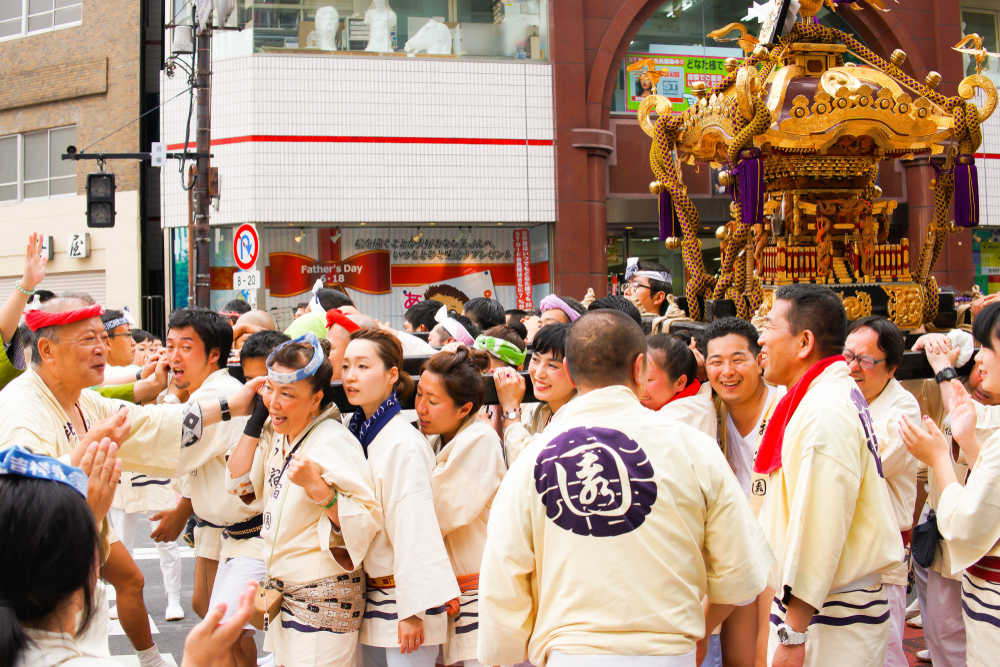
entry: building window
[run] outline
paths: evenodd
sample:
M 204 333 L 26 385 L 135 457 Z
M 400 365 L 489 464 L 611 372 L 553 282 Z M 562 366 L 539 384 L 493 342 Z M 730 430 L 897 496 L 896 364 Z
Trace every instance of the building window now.
M 670 99 L 675 113 L 683 112 L 696 100 L 689 85 L 696 81 L 703 81 L 711 88 L 728 75 L 723 66 L 727 57 L 744 58 L 744 52 L 732 42 L 718 42 L 706 35 L 708 31 L 741 19 L 753 4 L 750 0 L 666 0 L 643 25 L 630 43 L 617 78 L 611 109 L 615 113 L 625 113 L 633 116 L 644 98 L 652 94 L 653 84 L 642 71 L 627 72 L 628 65 L 651 58 L 656 61 L 657 68 L 669 72 L 658 81 L 657 93 Z M 816 17 L 820 24 L 847 32 L 864 44 L 863 40 L 840 15 L 823 8 Z M 756 35 L 760 27 L 758 20 L 742 20 L 749 33 Z M 863 64 L 849 53 L 844 58 L 849 62 Z
M 62 161 L 61 156 L 67 147 L 76 143 L 76 126 L 65 127 L 22 134 L 0 137 L 0 202 L 13 202 L 76 193 L 76 161 Z
M 22 36 L 80 24 L 82 20 L 82 0 L 0 0 L 0 39 Z
M 253 48 L 254 52 L 307 53 L 333 53 L 363 55 L 405 56 L 409 51 L 442 57 L 506 59 L 547 59 L 547 0 L 370 0 L 324 0 L 323 6 L 317 7 L 315 0 L 254 0 L 248 3 L 252 10 L 239 17 L 253 32 Z M 442 26 L 428 26 L 431 19 Z
M 963 35 L 979 34 L 983 39 L 983 46 L 988 52 L 998 53 L 998 26 L 1000 26 L 1000 12 L 992 8 L 982 8 L 965 6 L 962 10 Z M 983 64 L 983 74 L 1000 86 L 1000 63 L 997 58 L 989 57 Z M 976 60 L 967 54 L 963 54 L 964 69 L 966 76 L 976 73 Z M 972 48 L 971 44 L 965 46 Z

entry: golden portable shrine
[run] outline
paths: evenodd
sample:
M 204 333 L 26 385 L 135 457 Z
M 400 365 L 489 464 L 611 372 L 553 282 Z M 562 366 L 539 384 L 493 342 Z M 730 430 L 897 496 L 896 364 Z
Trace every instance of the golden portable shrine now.
M 786 19 L 788 0 L 772 0 L 772 14 L 765 19 L 760 41 L 735 22 L 708 35 L 720 41 L 737 40 L 746 57 L 726 60 L 727 78 L 710 90 L 702 81 L 691 86 L 699 101 L 680 114 L 670 114 L 670 101 L 656 94 L 645 99 L 638 112 L 640 126 L 653 140 L 649 160 L 656 179 L 649 187 L 659 197 L 661 238 L 669 248 L 681 250 L 688 277 L 685 291 L 686 309 L 695 321 L 730 312 L 746 319 L 770 309 L 775 287 L 796 282 L 827 284 L 841 295 L 850 320 L 875 313 L 887 316 L 903 330 L 934 322 L 939 312 L 939 291 L 931 272 L 949 234 L 979 224 L 978 183 L 974 155 L 982 143 L 981 123 L 997 109 L 997 91 L 990 80 L 978 73 L 988 55 L 978 35 L 968 36 L 955 48 L 976 58 L 977 73 L 962 80 L 955 98 L 936 92 L 941 76 L 932 71 L 922 83 L 902 72 L 906 54 L 896 50 L 888 63 L 846 33 L 812 22 L 823 0 L 803 1 L 798 24 Z M 888 242 L 888 220 L 897 202 L 883 199 L 877 181 L 880 161 L 940 155 L 934 166 L 935 216 L 911 270 L 909 239 Z M 680 165 L 700 162 L 725 167 L 718 179 L 733 195 L 730 222 L 715 233 L 722 243 L 722 269 L 716 277 L 706 273 L 697 232 L 700 221 L 680 176 Z M 630 70 L 646 68 L 654 87 L 661 74 L 650 60 L 631 65 Z M 982 108 L 971 102 L 978 87 L 986 101 Z M 781 24 L 791 27 L 783 37 L 775 36 Z M 864 64 L 844 62 L 849 52 Z M 881 11 L 881 0 L 865 0 Z M 954 220 L 948 216 L 954 200 Z

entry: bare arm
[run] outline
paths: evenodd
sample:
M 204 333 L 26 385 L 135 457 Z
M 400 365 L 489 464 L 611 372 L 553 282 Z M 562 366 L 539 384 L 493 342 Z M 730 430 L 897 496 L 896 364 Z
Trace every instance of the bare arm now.
M 31 293 L 44 278 L 47 258 L 41 256 L 42 248 L 42 236 L 36 233 L 32 233 L 28 240 L 25 256 L 24 274 L 18 283 L 22 289 Z M 0 309 L 0 335 L 4 345 L 9 345 L 20 322 L 21 315 L 28 303 L 29 296 L 16 288 Z

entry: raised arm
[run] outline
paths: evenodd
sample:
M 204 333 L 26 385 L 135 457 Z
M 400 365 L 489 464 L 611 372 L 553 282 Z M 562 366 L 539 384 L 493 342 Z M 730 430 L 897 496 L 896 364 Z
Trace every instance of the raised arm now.
M 47 262 L 47 258 L 42 256 L 42 236 L 33 232 L 28 239 L 25 256 L 24 273 L 16 285 L 14 290 L 0 309 L 0 335 L 5 346 L 9 345 L 20 322 L 21 315 L 25 309 L 31 294 L 44 277 Z

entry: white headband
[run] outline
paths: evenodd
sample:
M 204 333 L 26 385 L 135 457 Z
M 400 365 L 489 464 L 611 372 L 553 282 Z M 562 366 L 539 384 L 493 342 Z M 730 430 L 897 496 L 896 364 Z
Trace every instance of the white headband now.
M 454 338 L 459 342 L 468 346 L 473 346 L 475 342 L 471 335 L 460 322 L 448 316 L 448 308 L 444 304 L 439 311 L 435 314 L 435 320 L 443 326 L 449 333 Z
M 291 341 L 280 344 L 267 358 L 266 365 L 268 372 L 268 378 L 273 382 L 284 384 L 290 384 L 312 376 L 319 368 L 324 358 L 323 350 L 318 338 L 313 332 L 308 332 L 304 335 Z M 290 373 L 278 373 L 272 369 L 273 360 L 277 352 L 287 345 L 304 342 L 312 345 L 314 349 L 313 357 L 306 366 Z
M 669 273 L 657 271 L 645 270 L 639 270 L 638 263 L 640 258 L 636 257 L 630 257 L 627 261 L 625 276 L 625 282 L 629 282 L 635 277 L 646 277 L 650 279 L 657 280 L 667 283 L 672 283 Z
M 309 303 L 309 307 L 311 311 L 319 315 L 325 319 L 326 313 L 325 309 L 321 305 L 318 298 L 318 291 L 323 288 L 324 284 L 322 279 L 317 279 L 312 289 L 312 297 Z

